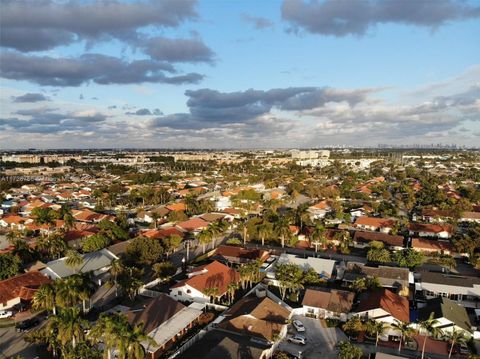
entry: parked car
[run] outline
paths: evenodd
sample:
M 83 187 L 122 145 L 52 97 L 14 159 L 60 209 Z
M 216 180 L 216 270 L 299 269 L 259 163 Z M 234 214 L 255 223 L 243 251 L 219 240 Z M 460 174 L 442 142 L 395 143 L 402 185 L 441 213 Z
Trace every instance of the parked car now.
M 305 332 L 305 328 L 302 322 L 298 320 L 294 320 L 292 323 L 295 328 L 298 332 Z
M 38 325 L 40 322 L 40 320 L 36 318 L 31 318 L 33 319 L 29 319 L 17 324 L 16 327 L 16 331 L 19 332 L 26 332 Z
M 293 342 L 291 343 L 305 345 L 306 343 L 306 338 L 303 336 L 298 334 L 293 336 L 292 336 L 288 338 L 288 341 Z
M 13 316 L 13 312 L 9 311 L 0 311 L 0 318 L 8 318 Z

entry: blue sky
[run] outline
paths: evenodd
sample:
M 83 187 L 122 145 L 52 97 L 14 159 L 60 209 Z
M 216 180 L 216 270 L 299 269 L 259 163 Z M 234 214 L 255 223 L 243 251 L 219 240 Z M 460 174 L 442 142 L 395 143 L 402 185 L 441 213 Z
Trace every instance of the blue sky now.
M 480 142 L 480 47 L 477 42 L 480 31 L 480 3 L 453 0 L 423 1 L 324 0 L 240 1 L 183 0 L 105 1 L 55 1 L 1 0 L 0 121 L 0 148 L 195 147 L 311 147 L 331 145 L 371 146 L 378 144 L 450 143 L 473 146 Z

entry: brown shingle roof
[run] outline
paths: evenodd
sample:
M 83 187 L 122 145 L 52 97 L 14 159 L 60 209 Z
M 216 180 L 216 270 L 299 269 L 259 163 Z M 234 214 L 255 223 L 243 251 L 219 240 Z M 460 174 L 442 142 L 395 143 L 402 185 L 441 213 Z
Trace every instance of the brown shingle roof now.
M 186 306 L 167 295 L 162 293 L 157 297 L 151 300 L 143 310 L 134 310 L 126 313 L 127 319 L 131 325 L 136 325 L 142 324 L 143 331 L 147 334 L 171 318 Z
M 242 299 L 230 308 L 225 314 L 227 319 L 220 323 L 218 327 L 228 330 L 272 341 L 286 323 L 290 315 L 290 311 L 275 302 L 267 297 L 259 298 L 255 296 L 249 296 Z
M 387 233 L 376 232 L 356 231 L 353 240 L 357 242 L 363 242 L 378 241 L 382 242 L 387 245 L 391 246 L 395 246 L 402 247 L 404 243 L 404 236 L 385 234 Z
M 355 293 L 347 291 L 337 290 L 333 289 L 329 291 L 327 290 L 321 290 L 307 289 L 303 300 L 302 305 L 307 306 L 325 309 L 337 313 L 348 313 L 351 309 L 355 295 Z

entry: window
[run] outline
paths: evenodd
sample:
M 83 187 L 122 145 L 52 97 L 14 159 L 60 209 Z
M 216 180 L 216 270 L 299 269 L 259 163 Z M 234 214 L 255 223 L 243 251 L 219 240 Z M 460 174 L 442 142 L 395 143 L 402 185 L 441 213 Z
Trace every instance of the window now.
M 177 293 L 178 295 L 182 295 L 182 291 L 179 290 Z
M 314 314 L 314 309 L 312 308 L 308 308 L 307 311 L 309 314 Z
M 187 294 L 190 294 L 191 292 L 190 288 L 189 290 L 188 288 L 186 291 Z

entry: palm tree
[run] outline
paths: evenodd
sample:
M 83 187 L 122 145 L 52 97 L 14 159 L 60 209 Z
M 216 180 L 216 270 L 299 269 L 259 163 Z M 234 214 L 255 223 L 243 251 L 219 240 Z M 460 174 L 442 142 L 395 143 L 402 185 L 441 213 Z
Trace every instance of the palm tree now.
M 37 248 L 46 253 L 51 258 L 58 258 L 64 254 L 67 249 L 66 243 L 61 233 L 55 232 L 48 236 L 49 237 L 44 237 L 40 238 L 37 242 Z
M 434 319 L 434 312 L 432 312 L 428 318 L 418 323 L 420 328 L 426 331 L 424 338 L 422 349 L 422 354 L 421 359 L 425 358 L 424 357 L 425 348 L 427 340 L 428 334 L 430 334 L 435 337 L 436 337 L 442 333 L 441 329 L 437 328 L 440 323 L 438 320 Z
M 286 239 L 291 237 L 292 233 L 290 229 L 288 221 L 285 220 L 287 219 L 281 218 L 275 223 L 275 230 L 278 236 L 280 235 L 282 248 L 286 247 L 285 246 L 285 241 Z
M 395 322 L 390 326 L 400 332 L 400 338 L 398 351 L 400 352 L 401 351 L 402 341 L 406 342 L 407 339 L 412 337 L 415 332 L 415 331 L 412 327 L 411 328 L 409 323 L 397 320 L 395 320 Z
M 207 296 L 209 297 L 209 301 L 212 302 L 215 302 L 215 299 L 218 294 L 218 288 L 216 287 L 208 287 L 204 289 L 203 293 Z M 213 301 L 212 300 L 213 297 Z
M 76 307 L 72 307 L 70 308 L 66 308 L 61 310 L 58 315 L 50 317 L 47 325 L 50 331 L 57 331 L 57 338 L 62 345 L 64 346 L 71 342 L 73 349 L 84 337 L 84 331 L 88 326 L 88 321 L 87 321 L 80 317 L 80 310 Z
M 386 330 L 388 327 L 385 322 L 371 320 L 367 322 L 366 327 L 367 332 L 372 335 L 372 334 L 375 335 L 376 340 L 375 345 L 377 348 L 379 338 Z
M 340 341 L 336 346 L 339 352 L 338 354 L 338 358 L 343 359 L 358 359 L 362 358 L 363 353 L 360 347 L 356 346 L 349 341 Z
M 118 296 L 118 276 L 124 269 L 123 263 L 120 259 L 116 259 L 111 262 L 111 263 L 109 271 L 110 277 L 110 284 L 115 286 L 116 290 L 116 296 Z
M 358 333 L 365 329 L 365 326 L 361 320 L 359 316 L 352 316 L 344 325 L 343 323 L 342 329 L 350 335 L 354 336 L 358 335 Z
M 78 267 L 82 265 L 84 260 L 83 257 L 78 251 L 72 249 L 67 251 L 66 256 L 65 264 L 69 267 L 76 270 L 75 271 L 77 274 L 79 269 Z
M 313 243 L 315 247 L 315 252 L 319 251 L 318 250 L 318 244 L 322 244 L 324 249 L 327 241 L 325 234 L 325 228 L 321 223 L 317 223 L 312 234 Z
M 464 331 L 458 330 L 457 331 L 454 327 L 451 331 L 446 331 L 445 334 L 450 341 L 451 342 L 450 347 L 449 354 L 448 358 L 451 358 L 452 353 L 454 345 L 457 344 L 464 344 L 467 340 L 467 338 Z
M 347 231 L 341 231 L 343 232 L 339 232 L 336 234 L 336 238 L 340 241 L 340 251 L 344 254 L 350 253 L 349 252 L 349 247 L 351 243 L 351 237 L 349 232 Z
M 236 282 L 232 282 L 228 284 L 227 289 L 228 300 L 230 304 L 234 301 L 235 293 L 239 288 L 239 284 Z
M 222 221 L 220 221 L 213 223 L 210 227 L 211 233 L 212 231 L 212 236 L 211 241 L 212 239 L 212 251 L 215 247 L 215 241 L 217 236 L 220 236 L 224 234 L 226 229 L 226 223 Z
M 33 303 L 32 305 L 34 309 L 39 310 L 52 310 L 54 315 L 56 315 L 56 304 L 57 306 L 56 297 L 56 288 L 55 281 L 51 283 L 45 284 L 39 287 L 35 293 L 33 299 Z
M 90 340 L 95 343 L 103 342 L 104 346 L 104 359 L 111 359 L 111 352 L 116 346 L 118 339 L 119 335 L 117 323 L 121 321 L 120 314 L 108 314 L 102 313 L 99 318 L 95 324 L 91 329 L 88 335 Z
M 201 244 L 202 244 L 203 248 L 203 253 L 207 252 L 206 251 L 206 245 L 211 241 L 214 236 L 214 235 L 211 229 L 209 228 L 204 228 L 198 235 L 198 239 Z
M 260 236 L 262 245 L 263 247 L 265 244 L 265 238 L 271 235 L 272 232 L 271 223 L 265 220 L 264 220 L 256 228 L 258 236 Z
M 145 349 L 142 344 L 142 342 L 146 342 L 150 345 L 158 345 L 155 341 L 147 335 L 143 333 L 142 325 L 138 325 L 132 328 L 129 324 L 123 327 L 124 330 L 120 330 L 121 335 L 120 354 L 119 358 L 138 359 L 145 359 Z

